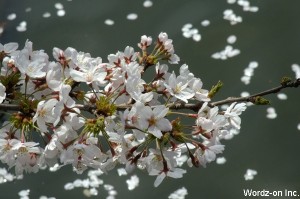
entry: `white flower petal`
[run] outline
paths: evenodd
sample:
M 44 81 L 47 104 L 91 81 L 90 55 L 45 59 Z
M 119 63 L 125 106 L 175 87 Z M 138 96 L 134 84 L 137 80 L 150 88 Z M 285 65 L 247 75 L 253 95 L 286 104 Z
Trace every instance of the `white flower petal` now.
M 160 129 L 159 129 L 155 126 L 150 126 L 148 129 L 149 132 L 155 136 L 155 137 L 160 138 L 162 137 L 162 133 Z
M 4 50 L 6 53 L 10 53 L 16 50 L 17 50 L 18 46 L 18 43 L 14 43 L 12 42 L 4 45 Z
M 153 115 L 157 118 L 161 118 L 165 117 L 169 110 L 169 109 L 164 106 L 165 105 L 161 105 L 156 107 L 153 109 Z
M 165 118 L 160 119 L 158 122 L 157 120 L 156 126 L 162 131 L 170 131 L 172 128 L 172 126 L 169 120 Z
M 159 186 L 166 176 L 167 175 L 163 172 L 159 175 L 158 175 L 154 183 L 154 186 L 157 187 Z
M 6 97 L 6 93 L 5 90 L 6 92 L 6 87 L 1 83 L 0 84 L 0 103 L 2 103 Z

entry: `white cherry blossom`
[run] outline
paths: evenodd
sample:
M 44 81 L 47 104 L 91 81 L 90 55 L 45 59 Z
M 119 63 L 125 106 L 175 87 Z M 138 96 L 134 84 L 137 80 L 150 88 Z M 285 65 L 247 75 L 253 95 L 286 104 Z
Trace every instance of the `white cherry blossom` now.
M 169 109 L 162 105 L 156 107 L 152 110 L 149 106 L 146 106 L 140 110 L 138 111 L 141 111 L 142 118 L 141 118 L 143 129 L 147 129 L 149 133 L 150 133 L 159 138 L 162 136 L 162 131 L 170 131 L 172 128 L 171 124 L 168 119 L 164 118 L 167 114 L 169 110 Z
M 194 91 L 189 88 L 188 87 L 188 83 L 183 81 L 182 81 L 180 77 L 176 78 L 176 76 L 174 72 L 169 76 L 168 83 L 165 83 L 165 86 L 167 90 L 170 94 L 171 95 L 187 103 L 188 101 L 188 99 L 192 98 L 194 95 Z
M 16 150 L 14 150 L 14 147 L 20 143 L 20 141 L 16 139 L 0 139 L 0 159 L 2 163 L 6 163 L 9 167 L 11 167 L 16 164 L 14 163 L 16 162 L 15 159 Z
M 80 52 L 70 46 L 64 50 L 54 46 L 52 53 L 52 62 L 43 50 L 34 51 L 32 42 L 27 40 L 24 47 L 18 51 L 16 43 L 0 44 L 0 59 L 2 63 L 0 89 L 0 105 L 9 109 L 9 122 L 4 122 L 0 130 L 0 161 L 10 168 L 14 168 L 17 175 L 21 175 L 25 172 L 37 172 L 41 168 L 49 167 L 52 172 L 66 165 L 72 165 L 74 171 L 80 174 L 90 167 L 99 173 L 107 173 L 115 168 L 124 168 L 127 174 L 135 169 L 145 170 L 149 175 L 157 176 L 153 186 L 158 187 L 166 177 L 181 178 L 186 171 L 180 167 L 186 162 L 190 166 L 197 167 L 215 161 L 218 154 L 222 153 L 225 147 L 221 142 L 239 131 L 241 122 L 240 115 L 246 108 L 245 103 L 233 103 L 222 110 L 213 103 L 208 91 L 203 86 L 203 82 L 190 71 L 188 65 L 184 64 L 180 66 L 178 76 L 174 71 L 170 72 L 167 63 L 176 64 L 181 60 L 175 53 L 173 42 L 166 32 L 161 32 L 155 40 L 143 34 L 138 45 L 139 52 L 127 45 L 124 50 L 108 55 L 106 64 L 100 57 L 93 58 L 89 53 Z M 72 189 L 79 186 L 87 188 L 85 195 L 97 195 L 97 188 L 102 182 L 97 176 L 90 180 L 78 180 L 66 185 L 66 189 Z M 130 190 L 134 189 L 140 181 L 134 176 L 127 181 Z M 107 185 L 103 187 L 110 193 L 109 197 L 113 198 L 116 194 L 112 186 Z M 187 123 L 178 116 L 189 116 L 192 120 Z M 153 76 L 149 79 L 146 73 L 152 69 Z
M 39 143 L 31 142 L 19 142 L 15 145 L 14 145 L 12 149 L 16 151 L 16 158 L 15 169 L 16 175 L 20 175 L 23 174 L 23 171 L 29 172 L 34 172 L 34 173 L 38 172 L 40 164 L 43 161 L 39 159 L 41 158 L 40 154 L 42 153 L 42 149 L 36 146 L 40 144 Z
M 54 110 L 53 112 L 54 106 L 59 102 L 55 99 L 51 99 L 46 102 L 44 101 L 39 102 L 35 116 L 33 118 L 33 122 L 37 122 L 38 126 L 42 132 L 48 132 L 48 130 L 46 124 L 47 123 L 52 123 L 56 120 L 56 116 L 54 114 Z
M 67 148 L 67 150 L 63 150 L 59 160 L 65 164 L 73 163 L 72 164 L 76 172 L 80 174 L 81 173 L 88 168 L 86 167 L 88 166 L 95 167 L 101 163 L 99 161 L 98 163 L 95 159 L 102 161 L 103 158 L 100 149 L 93 144 L 95 143 L 89 143 L 89 139 L 90 140 L 94 138 L 89 138 L 86 144 L 84 143 L 80 143 L 76 142 L 72 145 Z
M 246 110 L 246 104 L 244 103 L 238 103 L 234 102 L 227 108 L 224 114 L 225 117 L 228 118 L 229 122 L 234 128 L 239 129 L 240 129 L 241 119 L 239 116 L 242 112 Z
M 196 78 L 189 84 L 192 84 L 191 88 L 192 88 L 195 93 L 194 97 L 197 99 L 197 100 L 206 102 L 211 100 L 208 96 L 209 91 L 202 88 L 203 84 L 200 78 Z
M 95 59 L 91 59 L 91 58 L 85 60 L 84 64 L 80 65 L 80 70 L 71 69 L 70 74 L 70 75 L 75 81 L 80 82 L 85 82 L 88 84 L 95 82 L 103 83 L 104 80 L 107 74 L 105 71 L 105 64 L 102 64 L 102 60 L 101 58 Z
M 157 177 L 154 183 L 154 186 L 157 187 L 158 187 L 167 176 L 173 178 L 181 178 L 184 176 L 182 175 L 186 173 L 186 170 L 179 168 L 174 168 L 174 169 L 166 171 L 153 170 L 148 174 L 151 175 L 157 175 Z
M 44 72 L 44 67 L 47 65 L 43 61 L 38 59 L 33 61 L 28 60 L 25 56 L 20 56 L 22 57 L 19 57 L 16 64 L 17 64 L 18 68 L 19 69 L 21 73 L 25 74 L 32 78 L 41 78 L 45 76 L 46 74 L 45 70 Z
M 143 35 L 142 37 L 141 35 L 141 40 L 139 44 L 138 42 L 138 47 L 143 50 L 144 50 L 152 44 L 152 38 L 150 37 L 145 36 L 147 35 Z

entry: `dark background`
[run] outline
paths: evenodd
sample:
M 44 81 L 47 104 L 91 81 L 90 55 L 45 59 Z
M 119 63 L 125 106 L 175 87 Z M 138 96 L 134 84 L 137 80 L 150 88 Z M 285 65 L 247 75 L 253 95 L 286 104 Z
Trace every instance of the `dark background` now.
M 94 57 L 100 56 L 105 61 L 108 54 L 122 50 L 128 45 L 135 47 L 140 40 L 140 36 L 146 34 L 154 38 L 162 31 L 167 32 L 174 41 L 175 50 L 181 59 L 181 64 L 187 63 L 194 74 L 202 79 L 207 90 L 220 79 L 224 82 L 224 87 L 215 99 L 221 99 L 231 96 L 239 96 L 242 91 L 253 93 L 279 85 L 281 77 L 286 76 L 296 77 L 290 67 L 294 63 L 300 63 L 300 11 L 300 1 L 294 0 L 251 0 L 251 5 L 260 7 L 257 13 L 245 12 L 236 4 L 227 4 L 225 0 L 220 1 L 202 0 L 168 0 L 154 1 L 154 6 L 144 9 L 142 0 L 113 0 L 109 1 L 101 0 L 85 0 L 61 1 L 67 14 L 63 17 L 56 16 L 55 1 L 45 0 L 41 1 L 35 0 L 0 0 L 0 22 L 5 22 L 5 30 L 0 38 L 0 43 L 18 42 L 22 48 L 27 38 L 34 43 L 34 49 L 44 49 L 51 58 L 53 46 L 63 49 L 69 46 L 75 48 L 79 51 L 89 52 Z M 227 161 L 224 165 L 210 164 L 204 169 L 189 168 L 187 173 L 181 180 L 165 179 L 162 185 L 157 188 L 152 187 L 155 178 L 141 172 L 137 172 L 140 179 L 140 185 L 133 191 L 127 191 L 126 179 L 130 177 L 118 177 L 115 171 L 101 177 L 105 183 L 114 185 L 118 193 L 117 198 L 167 198 L 170 193 L 183 186 L 187 188 L 189 195 L 185 198 L 243 198 L 243 189 L 266 190 L 274 191 L 295 190 L 300 194 L 300 171 L 299 149 L 300 133 L 296 128 L 300 120 L 299 111 L 300 89 L 285 89 L 288 101 L 281 101 L 274 95 L 269 97 L 279 116 L 274 120 L 266 119 L 266 106 L 251 106 L 242 116 L 242 126 L 241 133 L 233 139 L 228 141 L 222 141 L 226 146 L 225 152 L 220 155 L 226 157 Z M 77 178 L 86 178 L 86 173 L 79 175 L 73 173 L 71 167 L 66 167 L 53 174 L 43 170 L 37 174 L 25 175 L 24 180 L 12 182 L 0 185 L 0 198 L 18 198 L 18 191 L 25 189 L 30 189 L 30 198 L 37 198 L 42 195 L 52 196 L 58 198 L 83 198 L 82 188 L 71 191 L 65 191 L 63 187 L 67 182 L 72 182 Z M 225 48 L 227 37 L 232 34 L 237 36 L 237 41 L 233 46 L 241 50 L 241 54 L 235 57 L 224 61 L 212 59 L 210 55 Z M 203 39 L 199 42 L 195 42 L 182 36 L 181 27 L 187 23 L 192 23 L 200 32 Z M 257 61 L 259 65 L 249 85 L 244 85 L 240 80 L 244 70 L 248 65 L 250 61 Z M 223 19 L 223 13 L 224 9 L 232 9 L 238 15 L 243 17 L 243 22 L 233 26 Z M 251 181 L 245 181 L 243 176 L 248 168 L 258 170 L 258 175 Z M 27 21 L 27 32 L 17 32 L 15 27 L 23 20 Z M 138 13 L 138 19 L 134 21 L 127 20 L 126 15 L 131 12 Z M 13 12 L 17 14 L 17 18 L 13 21 L 6 21 L 7 15 Z M 106 18 L 114 19 L 116 25 L 108 26 L 103 23 Z M 210 19 L 211 25 L 207 27 L 201 26 L 201 20 Z M 96 198 L 105 198 L 107 193 L 103 189 L 99 189 L 100 193 Z M 53 15 L 49 18 L 41 17 L 44 12 L 49 12 Z M 31 7 L 32 12 L 25 12 L 26 7 Z M 172 66 L 176 72 L 180 66 Z

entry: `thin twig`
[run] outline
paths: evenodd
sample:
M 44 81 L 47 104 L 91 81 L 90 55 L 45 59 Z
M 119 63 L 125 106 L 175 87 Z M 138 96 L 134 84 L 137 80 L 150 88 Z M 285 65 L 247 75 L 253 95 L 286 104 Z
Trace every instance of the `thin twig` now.
M 280 92 L 282 89 L 287 88 L 297 88 L 300 84 L 300 78 L 299 78 L 294 81 L 289 82 L 285 84 L 283 84 L 277 87 L 264 91 L 258 93 L 245 97 L 231 97 L 224 100 L 222 100 L 210 103 L 211 106 L 217 106 L 225 104 L 227 104 L 235 102 L 252 102 L 255 97 L 268 95 L 270 94 L 274 94 Z
M 20 110 L 20 105 L 16 104 L 0 104 L 0 110 L 5 111 L 16 111 Z

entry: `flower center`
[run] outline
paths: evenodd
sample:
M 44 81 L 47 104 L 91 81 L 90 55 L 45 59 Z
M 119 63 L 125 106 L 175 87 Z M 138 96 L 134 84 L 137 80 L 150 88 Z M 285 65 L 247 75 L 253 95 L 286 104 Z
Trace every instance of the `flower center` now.
M 85 77 L 87 82 L 92 82 L 93 78 L 93 73 L 92 75 L 89 71 L 88 74 L 87 72 Z
M 155 125 L 157 120 L 156 119 L 153 115 L 148 121 L 149 122 L 149 126 Z

